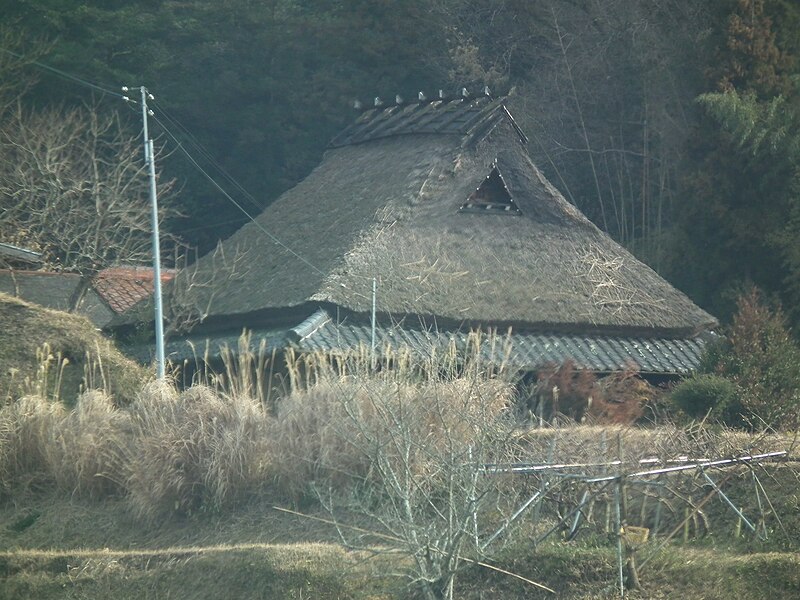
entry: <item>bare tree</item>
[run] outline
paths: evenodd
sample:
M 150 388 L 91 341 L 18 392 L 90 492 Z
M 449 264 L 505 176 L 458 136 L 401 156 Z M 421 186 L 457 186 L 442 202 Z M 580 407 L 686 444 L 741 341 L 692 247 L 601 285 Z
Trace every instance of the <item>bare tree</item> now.
M 167 299 L 165 317 L 169 334 L 188 332 L 208 317 L 216 299 L 232 285 L 241 280 L 247 271 L 248 261 L 247 252 L 238 248 L 227 254 L 220 242 L 215 249 L 206 256 L 211 264 L 210 269 L 200 269 L 191 250 L 184 247 L 177 247 L 174 261 L 177 274 L 167 289 Z
M 70 310 L 76 309 L 95 273 L 112 264 L 145 262 L 150 258 L 150 221 L 148 180 L 138 139 L 127 130 L 116 113 L 102 114 L 94 107 L 29 111 L 18 105 L 7 112 L 6 121 L 0 130 L 0 200 L 4 208 L 0 221 L 0 238 L 20 243 L 42 252 L 47 266 L 81 274 L 81 282 L 70 300 Z M 168 196 L 173 182 L 161 182 L 160 187 L 161 217 L 173 212 Z
M 515 422 L 510 407 L 511 387 L 500 379 L 490 379 L 480 372 L 477 357 L 471 366 L 458 365 L 454 354 L 446 354 L 415 368 L 413 358 L 402 351 L 371 375 L 368 355 L 354 357 L 343 378 L 325 370 L 325 357 L 309 357 L 302 370 L 316 373 L 314 386 L 293 393 L 279 404 L 274 437 L 282 450 L 279 461 L 288 488 L 293 481 L 300 489 L 310 481 L 314 492 L 338 526 L 343 542 L 350 547 L 373 548 L 377 539 L 383 548 L 409 556 L 400 574 L 428 600 L 453 598 L 455 579 L 463 567 L 478 563 L 511 531 L 511 514 L 518 499 L 507 479 L 493 477 L 486 464 L 508 461 L 515 452 Z M 350 515 L 358 515 L 362 526 L 355 535 L 347 523 Z

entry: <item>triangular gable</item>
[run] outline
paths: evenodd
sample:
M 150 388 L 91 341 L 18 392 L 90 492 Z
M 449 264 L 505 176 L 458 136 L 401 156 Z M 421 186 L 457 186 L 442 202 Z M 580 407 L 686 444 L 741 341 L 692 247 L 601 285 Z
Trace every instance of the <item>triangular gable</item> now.
M 495 161 L 489 174 L 480 185 L 460 208 L 460 212 L 475 212 L 497 214 L 520 215 L 521 211 L 513 199 L 504 181 Z

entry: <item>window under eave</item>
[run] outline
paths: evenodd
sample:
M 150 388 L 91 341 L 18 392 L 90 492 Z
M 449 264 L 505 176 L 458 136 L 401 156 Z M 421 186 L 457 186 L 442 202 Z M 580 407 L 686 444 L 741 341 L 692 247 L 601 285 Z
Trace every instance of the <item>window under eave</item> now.
M 520 215 L 521 212 L 512 197 L 495 163 L 490 173 L 476 190 L 470 195 L 465 203 L 460 207 L 459 212 L 481 213 L 488 214 Z

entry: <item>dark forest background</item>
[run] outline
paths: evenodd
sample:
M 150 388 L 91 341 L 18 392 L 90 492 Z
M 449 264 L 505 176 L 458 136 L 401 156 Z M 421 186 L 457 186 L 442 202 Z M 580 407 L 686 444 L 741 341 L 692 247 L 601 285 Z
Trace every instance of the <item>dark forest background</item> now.
M 154 123 L 153 131 L 164 148 L 163 174 L 178 183 L 176 200 L 183 215 L 167 222 L 171 231 L 204 252 L 247 220 L 177 149 L 177 139 L 238 203 L 255 214 L 311 171 L 335 133 L 355 117 L 353 100 L 408 98 L 466 87 L 476 93 L 486 85 L 496 94 L 509 94 L 509 108 L 529 137 L 529 154 L 561 192 L 603 229 L 714 314 L 727 320 L 741 291 L 753 283 L 784 305 L 797 324 L 800 301 L 800 132 L 800 3 L 788 0 L 264 0 L 2 0 L 0 8 L 3 47 L 110 90 L 145 84 L 155 96 L 154 109 L 165 129 Z M 133 134 L 142 126 L 137 112 L 113 96 L 77 84 L 34 65 L 9 65 L 8 53 L 0 64 L 0 79 L 25 89 L 14 97 L 29 111 L 45 110 L 52 105 L 90 105 L 94 111 L 119 111 Z

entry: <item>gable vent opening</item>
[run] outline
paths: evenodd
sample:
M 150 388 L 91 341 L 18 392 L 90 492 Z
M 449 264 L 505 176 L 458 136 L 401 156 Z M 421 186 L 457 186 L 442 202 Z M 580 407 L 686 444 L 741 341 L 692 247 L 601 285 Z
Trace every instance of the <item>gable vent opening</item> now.
M 512 197 L 495 163 L 490 173 L 481 184 L 468 198 L 466 202 L 460 207 L 459 212 L 481 213 L 513 215 L 520 215 L 521 212 Z

